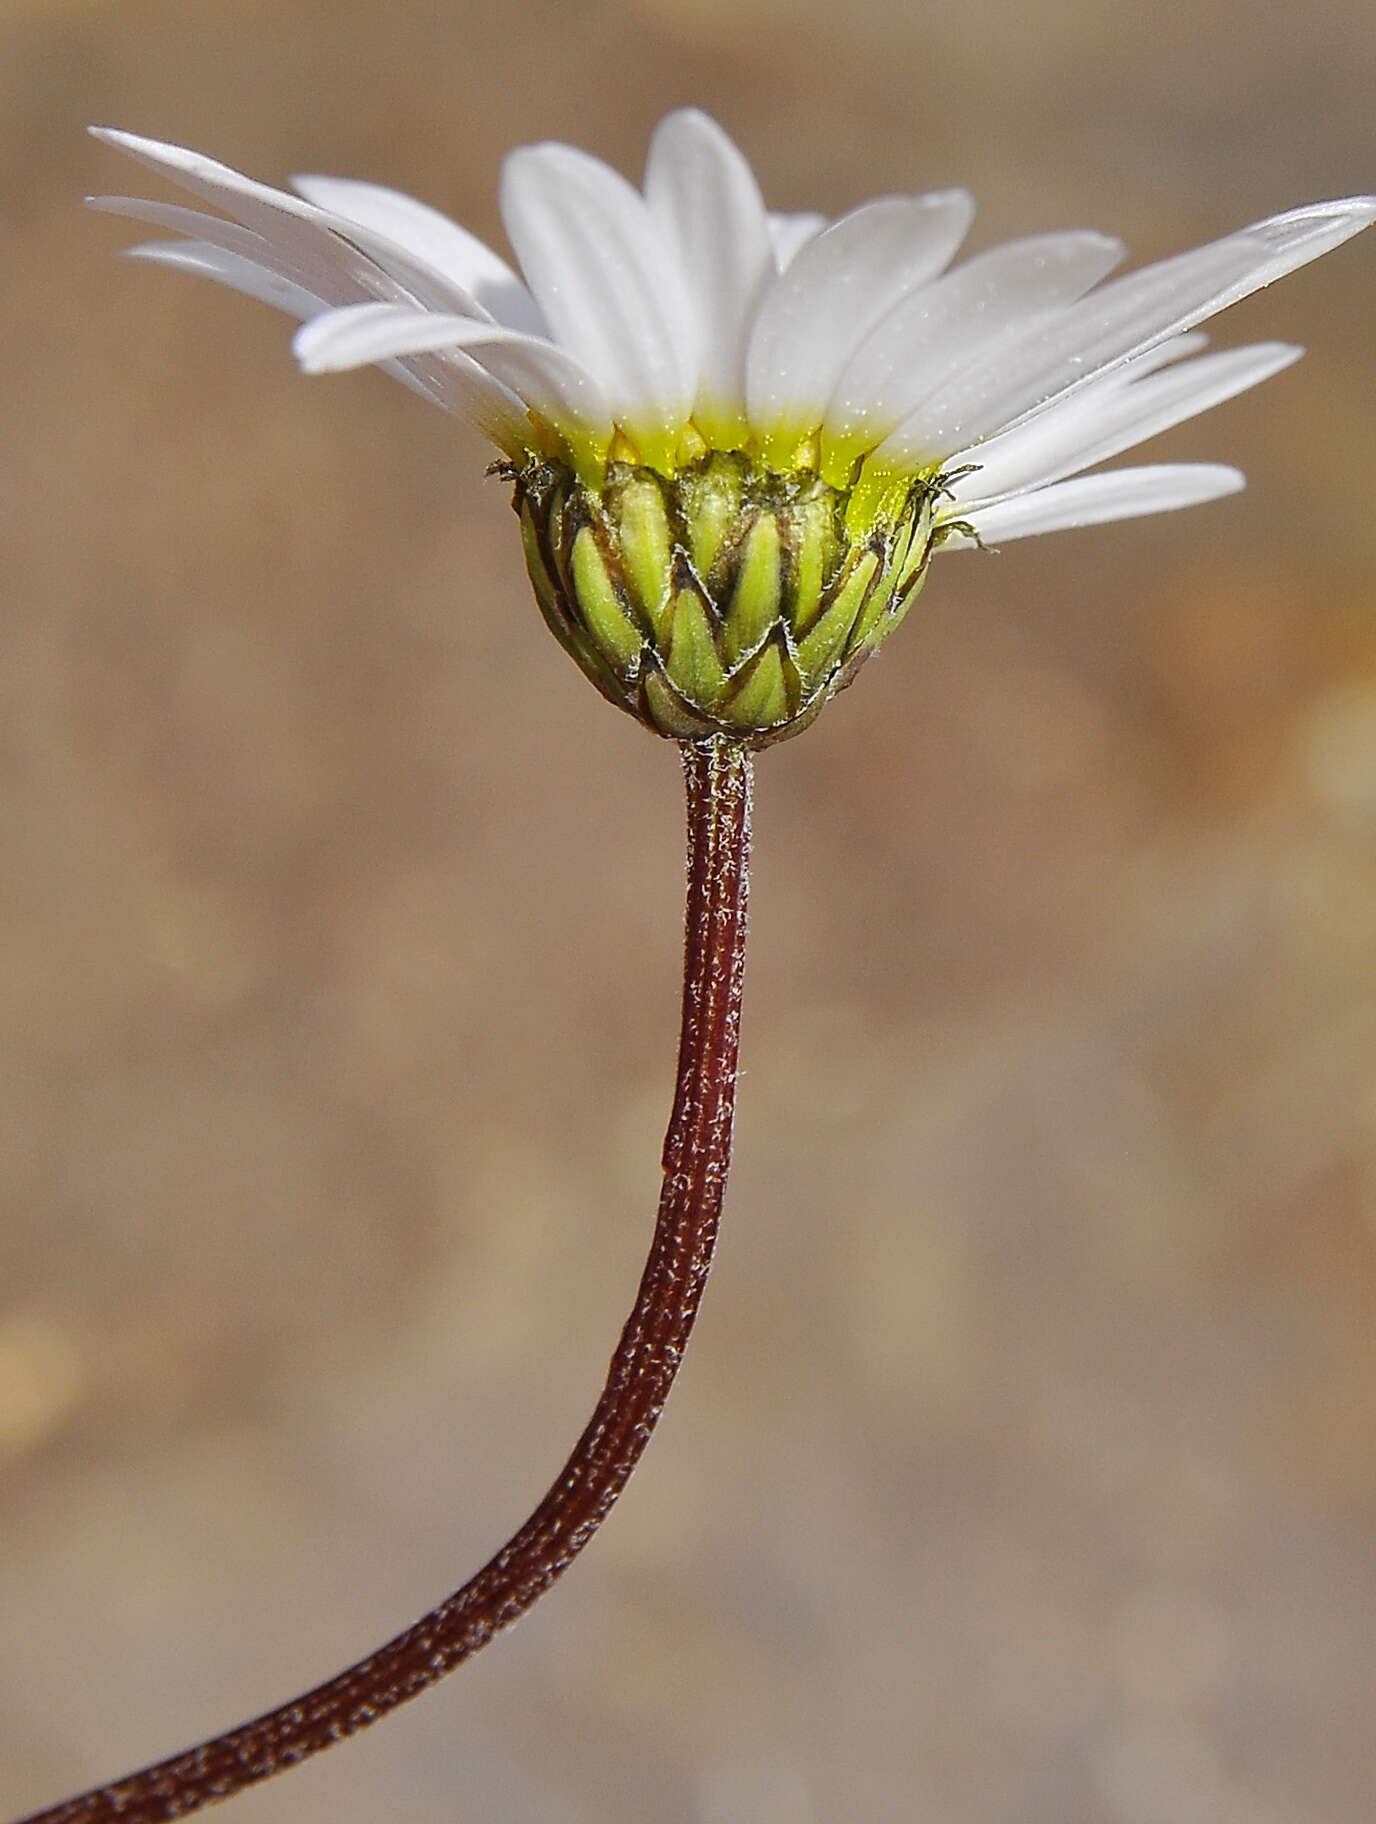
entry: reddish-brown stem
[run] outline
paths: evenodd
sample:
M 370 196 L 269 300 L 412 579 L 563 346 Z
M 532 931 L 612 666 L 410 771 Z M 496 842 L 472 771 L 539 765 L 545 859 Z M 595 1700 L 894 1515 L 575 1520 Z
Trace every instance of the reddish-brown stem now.
M 746 928 L 752 761 L 744 746 L 717 738 L 683 747 L 688 813 L 688 884 L 683 1001 L 676 1093 L 663 1154 L 664 1179 L 654 1238 L 632 1312 L 619 1341 L 597 1408 L 555 1484 L 513 1538 L 462 1589 L 375 1653 L 292 1702 L 188 1751 L 30 1817 L 22 1824 L 144 1824 L 181 1817 L 264 1780 L 353 1734 L 434 1684 L 519 1618 L 555 1582 L 596 1532 L 631 1475 L 655 1427 L 691 1331 L 712 1259 L 731 1146 Z

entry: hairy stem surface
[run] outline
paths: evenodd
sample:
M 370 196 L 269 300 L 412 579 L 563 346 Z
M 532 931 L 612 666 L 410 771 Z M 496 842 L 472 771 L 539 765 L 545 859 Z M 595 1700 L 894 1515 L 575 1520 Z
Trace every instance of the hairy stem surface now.
M 632 1313 L 620 1337 L 597 1408 L 554 1485 L 519 1531 L 466 1585 L 381 1649 L 295 1700 L 208 1742 L 26 1819 L 21 1824 L 144 1824 L 181 1817 L 263 1781 L 353 1734 L 434 1684 L 525 1613 L 561 1575 L 596 1532 L 631 1475 L 656 1425 L 694 1322 L 712 1259 L 731 1148 L 746 927 L 752 764 L 746 748 L 724 739 L 683 746 L 688 818 L 688 878 L 684 981 L 676 1092 L 663 1153 L 663 1185 L 655 1233 Z

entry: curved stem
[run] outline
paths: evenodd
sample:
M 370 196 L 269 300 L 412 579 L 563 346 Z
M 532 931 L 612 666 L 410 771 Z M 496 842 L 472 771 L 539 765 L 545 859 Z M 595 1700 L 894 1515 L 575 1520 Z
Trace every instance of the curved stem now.
M 30 1817 L 22 1824 L 144 1824 L 181 1817 L 256 1784 L 339 1742 L 434 1684 L 521 1616 L 556 1581 L 598 1529 L 631 1475 L 654 1429 L 674 1380 L 710 1268 L 730 1154 L 746 929 L 751 788 L 750 753 L 736 742 L 715 739 L 682 747 L 688 808 L 688 880 L 684 984 L 676 1093 L 663 1154 L 664 1180 L 654 1238 L 632 1312 L 619 1341 L 597 1408 L 555 1483 L 525 1524 L 482 1570 L 444 1603 L 373 1654 L 303 1696 L 195 1748 Z

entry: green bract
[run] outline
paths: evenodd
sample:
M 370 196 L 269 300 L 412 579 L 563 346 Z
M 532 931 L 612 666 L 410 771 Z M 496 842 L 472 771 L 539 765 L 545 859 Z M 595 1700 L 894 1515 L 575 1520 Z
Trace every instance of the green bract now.
M 740 453 L 711 452 L 667 477 L 647 467 L 613 461 L 599 490 L 588 487 L 564 464 L 541 462 L 502 469 L 512 477 L 529 573 L 544 617 L 557 638 L 603 695 L 657 733 L 679 741 L 726 733 L 760 747 L 800 732 L 896 627 L 921 588 L 935 543 L 932 509 L 943 488 L 941 477 L 903 477 L 882 488 L 836 489 L 808 470 L 779 474 Z

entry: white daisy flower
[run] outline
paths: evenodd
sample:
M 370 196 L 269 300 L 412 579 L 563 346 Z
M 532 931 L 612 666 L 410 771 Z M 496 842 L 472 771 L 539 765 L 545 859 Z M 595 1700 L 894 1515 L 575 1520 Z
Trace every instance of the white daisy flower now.
M 1197 324 L 1346 240 L 1376 218 L 1376 197 L 1301 207 L 1105 284 L 1125 249 L 1101 233 L 1071 230 L 1010 243 L 952 265 L 973 214 L 965 191 L 880 198 L 835 219 L 769 213 L 745 158 L 708 116 L 686 109 L 666 117 L 652 139 L 643 193 L 589 154 L 557 143 L 522 148 L 508 157 L 501 184 L 502 218 L 520 270 L 430 207 L 381 186 L 324 176 L 294 178 L 294 194 L 266 187 L 192 151 L 105 129 L 97 134 L 222 210 L 223 216 L 122 196 L 94 202 L 184 236 L 131 249 L 137 257 L 205 274 L 302 319 L 295 352 L 309 373 L 381 364 L 426 397 L 469 418 L 499 449 L 514 483 L 535 591 L 553 631 L 607 696 L 662 733 L 686 740 L 722 732 L 760 743 L 801 728 L 899 621 L 924 580 L 933 551 L 1180 508 L 1240 489 L 1240 472 L 1217 464 L 1156 465 L 1083 473 L 1276 373 L 1302 351 L 1280 342 L 1203 355 Z

